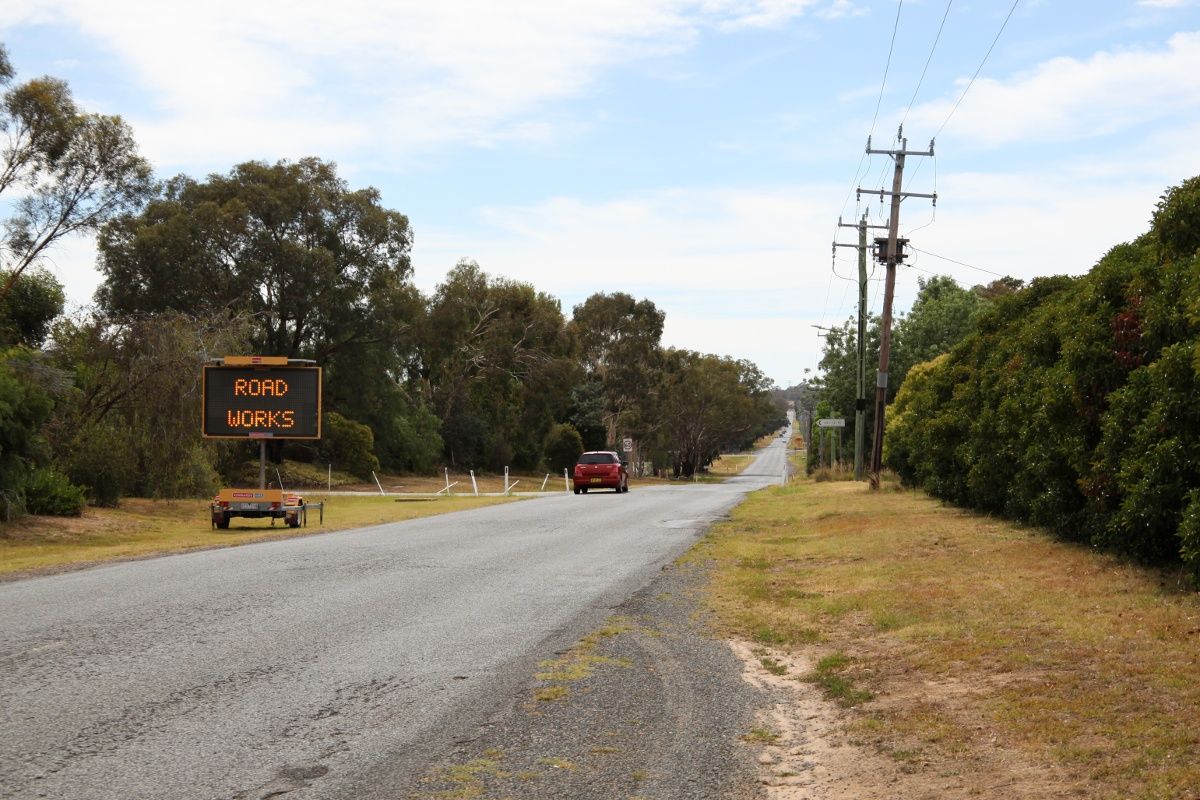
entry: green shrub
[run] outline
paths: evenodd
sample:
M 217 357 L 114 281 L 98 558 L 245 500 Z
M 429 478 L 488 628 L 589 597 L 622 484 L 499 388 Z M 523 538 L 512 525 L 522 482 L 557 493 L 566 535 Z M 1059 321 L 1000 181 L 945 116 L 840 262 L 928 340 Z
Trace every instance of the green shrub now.
M 64 467 L 66 473 L 73 482 L 86 487 L 91 503 L 105 507 L 116 507 L 120 499 L 128 493 L 132 486 L 137 470 L 137 463 L 132 440 L 126 428 L 102 424 L 97 424 L 79 433 L 71 445 L 70 452 L 66 455 Z
M 1180 556 L 1185 566 L 1190 572 L 1194 580 L 1200 583 L 1200 489 L 1189 492 L 1178 530 Z
M 942 358 L 913 369 L 889 411 L 886 461 L 905 482 L 946 500 L 1046 527 L 1063 536 L 1154 563 L 1182 559 L 1200 579 L 1200 348 L 1200 180 L 1194 178 L 1163 196 L 1150 233 L 1114 248 L 1083 278 L 1047 277 L 998 300 L 978 320 L 974 331 Z
M 582 438 L 574 426 L 568 423 L 553 425 L 546 435 L 543 442 L 543 460 L 547 470 L 557 473 L 565 469 L 572 469 L 580 455 L 584 452 Z
M 323 415 L 322 446 L 322 454 L 334 468 L 347 472 L 366 480 L 371 479 L 372 472 L 380 469 L 379 461 L 373 452 L 374 444 L 374 434 L 368 426 L 346 418 L 335 412 L 328 412 Z
M 25 508 L 30 514 L 56 516 L 80 516 L 85 505 L 86 489 L 75 485 L 62 473 L 52 468 L 40 468 L 32 471 L 27 479 L 24 491 Z

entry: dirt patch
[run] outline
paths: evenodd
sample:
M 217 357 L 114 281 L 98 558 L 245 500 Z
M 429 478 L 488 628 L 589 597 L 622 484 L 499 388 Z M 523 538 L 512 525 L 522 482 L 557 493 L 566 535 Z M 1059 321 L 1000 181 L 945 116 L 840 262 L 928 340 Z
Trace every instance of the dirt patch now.
M 976 705 L 1013 682 L 1009 676 L 993 676 L 987 679 L 904 682 L 898 674 L 887 680 L 876 674 L 874 684 L 887 687 L 869 703 L 846 709 L 827 697 L 819 685 L 810 681 L 822 652 L 816 647 L 790 652 L 736 640 L 728 644 L 744 665 L 743 679 L 756 688 L 769 692 L 776 700 L 759 712 L 755 740 L 759 742 L 758 779 L 768 800 L 892 800 L 902 798 L 1010 800 L 1014 797 L 1036 799 L 1089 797 L 1089 791 L 1054 766 L 1032 760 L 980 718 Z M 946 717 L 945 734 L 937 741 L 897 741 L 894 730 L 883 736 L 884 719 L 889 728 L 898 717 L 922 714 L 927 731 L 930 718 Z

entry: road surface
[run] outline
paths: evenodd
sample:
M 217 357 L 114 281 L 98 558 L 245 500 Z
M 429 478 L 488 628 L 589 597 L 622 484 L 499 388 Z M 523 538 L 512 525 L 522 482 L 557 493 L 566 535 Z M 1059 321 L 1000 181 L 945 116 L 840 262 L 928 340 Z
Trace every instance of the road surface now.
M 719 484 L 633 488 L 631 492 L 557 496 L 371 528 L 119 564 L 0 585 L 0 797 L 65 799 L 333 797 L 377 794 L 365 781 L 398 763 L 418 763 L 421 752 L 477 722 L 497 697 L 531 675 L 537 661 L 578 640 L 687 548 L 712 521 L 727 513 L 749 491 L 780 480 L 785 468 L 785 438 L 767 447 L 741 477 Z

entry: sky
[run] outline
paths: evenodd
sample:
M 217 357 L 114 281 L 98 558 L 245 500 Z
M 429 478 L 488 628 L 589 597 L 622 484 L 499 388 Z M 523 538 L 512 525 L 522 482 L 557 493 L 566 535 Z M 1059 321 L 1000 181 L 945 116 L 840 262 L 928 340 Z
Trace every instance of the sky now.
M 83 109 L 123 116 L 160 178 L 228 172 L 236 163 L 317 156 L 334 162 L 352 187 L 375 186 L 385 206 L 407 214 L 414 231 L 414 281 L 429 293 L 461 258 L 472 259 L 490 274 L 528 282 L 560 299 L 565 314 L 594 292 L 625 291 L 666 311 L 664 344 L 753 360 L 782 387 L 815 373 L 822 345 L 819 327 L 840 324 L 856 313 L 856 252 L 830 244 L 853 241 L 854 231 L 836 227 L 867 213 L 873 225 L 886 221 L 887 207 L 854 189 L 891 187 L 893 161 L 864 150 L 895 148 L 901 122 L 909 151 L 934 149 L 935 157 L 907 157 L 904 190 L 939 196 L 904 200 L 900 228 L 916 249 L 897 275 L 896 311 L 909 309 L 921 278 L 944 273 L 967 287 L 1007 275 L 1083 274 L 1112 246 L 1143 233 L 1163 191 L 1200 171 L 1200 0 L 1007 0 L 524 0 L 520 3 L 230 0 L 6 0 L 0 7 L 0 37 L 21 80 L 47 74 L 66 79 Z M 53 250 L 46 265 L 64 282 L 71 304 L 87 304 L 100 280 L 92 240 L 75 238 Z M 868 292 L 874 313 L 882 309 L 882 268 L 877 268 Z

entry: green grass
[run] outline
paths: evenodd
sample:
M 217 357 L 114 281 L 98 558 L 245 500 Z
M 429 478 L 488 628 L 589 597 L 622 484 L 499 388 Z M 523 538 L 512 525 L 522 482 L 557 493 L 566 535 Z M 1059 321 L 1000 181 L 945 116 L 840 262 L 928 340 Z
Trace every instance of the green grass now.
M 778 676 L 782 676 L 787 674 L 788 670 L 787 666 L 769 657 L 764 656 L 759 659 L 762 666 L 769 672 Z
M 780 738 L 780 734 L 763 728 L 756 727 L 752 729 L 741 738 L 747 742 L 763 744 L 776 744 Z
M 852 679 L 840 673 L 850 664 L 850 659 L 842 653 L 835 653 L 819 660 L 814 671 L 805 679 L 818 685 L 822 688 L 826 696 L 844 707 L 852 707 L 872 699 L 873 695 L 870 691 L 856 687 Z

